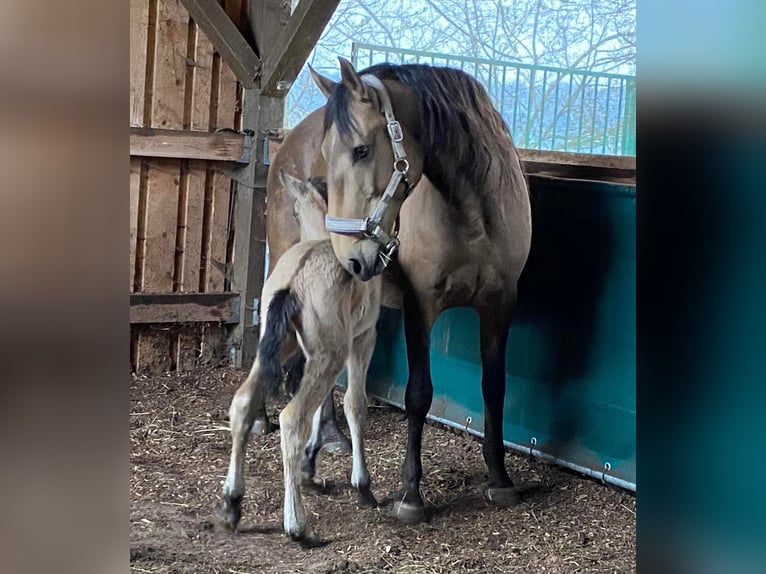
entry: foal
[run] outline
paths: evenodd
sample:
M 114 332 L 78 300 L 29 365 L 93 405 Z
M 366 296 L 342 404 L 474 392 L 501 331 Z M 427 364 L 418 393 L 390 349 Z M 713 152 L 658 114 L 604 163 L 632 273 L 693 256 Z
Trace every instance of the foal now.
M 292 329 L 307 360 L 299 389 L 279 416 L 285 487 L 284 512 L 284 530 L 292 539 L 310 546 L 323 542 L 307 522 L 300 491 L 301 478 L 314 476 L 314 460 L 319 449 L 319 429 L 321 406 L 345 364 L 349 370 L 344 405 L 352 441 L 353 461 L 351 483 L 358 491 L 360 506 L 375 507 L 377 503 L 370 489 L 370 478 L 363 451 L 363 431 L 366 415 L 366 375 L 376 340 L 376 323 L 379 315 L 381 288 L 379 276 L 365 283 L 352 277 L 339 263 L 333 251 L 324 223 L 327 205 L 314 183 L 305 183 L 280 171 L 282 183 L 295 199 L 295 215 L 300 224 L 302 241 L 291 248 L 281 257 L 264 286 L 262 296 L 261 339 L 255 361 L 247 378 L 234 395 L 229 412 L 233 446 L 220 514 L 227 527 L 235 529 L 241 517 L 241 504 L 244 491 L 244 459 L 246 443 L 257 409 L 267 394 L 274 393 L 279 384 L 281 360 L 295 352 L 295 337 L 287 336 Z M 301 464 L 304 454 L 308 457 L 302 473 Z M 323 239 L 306 241 L 311 236 Z

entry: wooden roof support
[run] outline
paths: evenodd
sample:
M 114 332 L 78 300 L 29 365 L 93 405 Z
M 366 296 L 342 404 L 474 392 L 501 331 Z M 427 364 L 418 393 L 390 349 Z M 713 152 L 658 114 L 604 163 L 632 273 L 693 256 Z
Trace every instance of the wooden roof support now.
M 219 3 L 215 0 L 181 0 L 193 19 L 237 77 L 240 83 L 246 88 L 251 89 L 257 87 L 256 79 L 261 75 L 261 61 Z
M 303 66 L 307 58 L 337 7 L 339 0 L 300 0 L 293 13 L 274 46 L 268 48 L 261 78 L 261 94 L 272 97 L 284 97 Z

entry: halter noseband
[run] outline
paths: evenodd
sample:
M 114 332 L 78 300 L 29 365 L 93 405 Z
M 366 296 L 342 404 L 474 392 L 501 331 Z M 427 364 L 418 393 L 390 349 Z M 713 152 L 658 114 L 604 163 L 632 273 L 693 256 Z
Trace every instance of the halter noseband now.
M 390 99 L 384 84 L 377 77 L 370 75 L 362 75 L 361 80 L 377 92 L 380 100 L 382 111 L 385 116 L 387 124 L 387 129 L 392 146 L 394 158 L 392 175 L 384 192 L 370 216 L 364 219 L 354 219 L 325 216 L 325 222 L 328 232 L 344 235 L 361 235 L 374 241 L 382 247 L 380 254 L 385 268 L 397 253 L 399 247 L 398 230 L 398 217 L 392 236 L 382 228 L 381 223 L 389 204 L 401 182 L 405 183 L 405 197 L 409 196 L 415 186 L 406 177 L 409 167 L 403 141 L 403 133 L 400 125 L 394 115 Z

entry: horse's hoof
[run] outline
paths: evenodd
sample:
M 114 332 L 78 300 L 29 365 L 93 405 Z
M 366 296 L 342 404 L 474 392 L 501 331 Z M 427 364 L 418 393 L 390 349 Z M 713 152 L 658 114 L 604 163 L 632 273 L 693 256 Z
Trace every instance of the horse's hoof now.
M 329 423 L 323 425 L 321 429 L 321 434 L 322 450 L 334 454 L 342 453 L 346 454 L 352 452 L 350 439 L 341 432 L 335 424 Z
M 277 427 L 271 423 L 268 419 L 256 419 L 253 424 L 251 431 L 251 435 L 262 436 L 273 432 Z
M 520 497 L 517 491 L 511 486 L 507 487 L 489 487 L 484 491 L 484 495 L 487 500 L 501 507 L 509 508 L 517 505 L 520 501 Z
M 322 449 L 324 451 L 331 454 L 350 454 L 352 450 L 350 442 L 347 438 L 341 435 L 342 438 L 329 442 L 323 444 Z
M 307 525 L 301 533 L 287 533 L 291 540 L 298 543 L 305 548 L 316 548 L 324 546 L 329 543 L 329 541 L 320 537 L 317 532 Z
M 236 531 L 236 530 L 241 518 L 241 508 L 242 496 L 232 497 L 224 496 L 223 500 L 216 513 L 219 520 L 226 529 L 232 531 Z
M 362 508 L 378 508 L 378 503 L 371 491 L 369 486 L 364 487 L 360 487 L 358 490 L 358 505 Z
M 425 508 L 421 505 L 415 505 L 410 503 L 397 501 L 393 505 L 392 515 L 402 522 L 408 524 L 415 524 L 423 522 L 426 520 Z

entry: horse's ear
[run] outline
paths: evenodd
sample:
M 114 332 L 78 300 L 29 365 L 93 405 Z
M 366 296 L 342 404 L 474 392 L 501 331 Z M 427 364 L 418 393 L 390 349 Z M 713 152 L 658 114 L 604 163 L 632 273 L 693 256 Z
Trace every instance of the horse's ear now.
M 342 82 L 353 95 L 359 100 L 367 99 L 367 95 L 365 86 L 350 61 L 342 57 L 338 57 L 340 64 Z
M 329 95 L 335 86 L 336 82 L 329 78 L 319 73 L 309 64 L 309 70 L 312 77 L 315 82 L 324 96 L 329 98 Z
M 327 191 L 326 180 L 323 178 L 310 178 L 306 185 L 307 191 L 311 196 L 315 205 L 319 207 L 323 213 L 327 214 Z
M 299 179 L 292 176 L 287 173 L 282 169 L 279 170 L 279 179 L 286 191 L 297 200 L 305 193 L 303 182 Z

